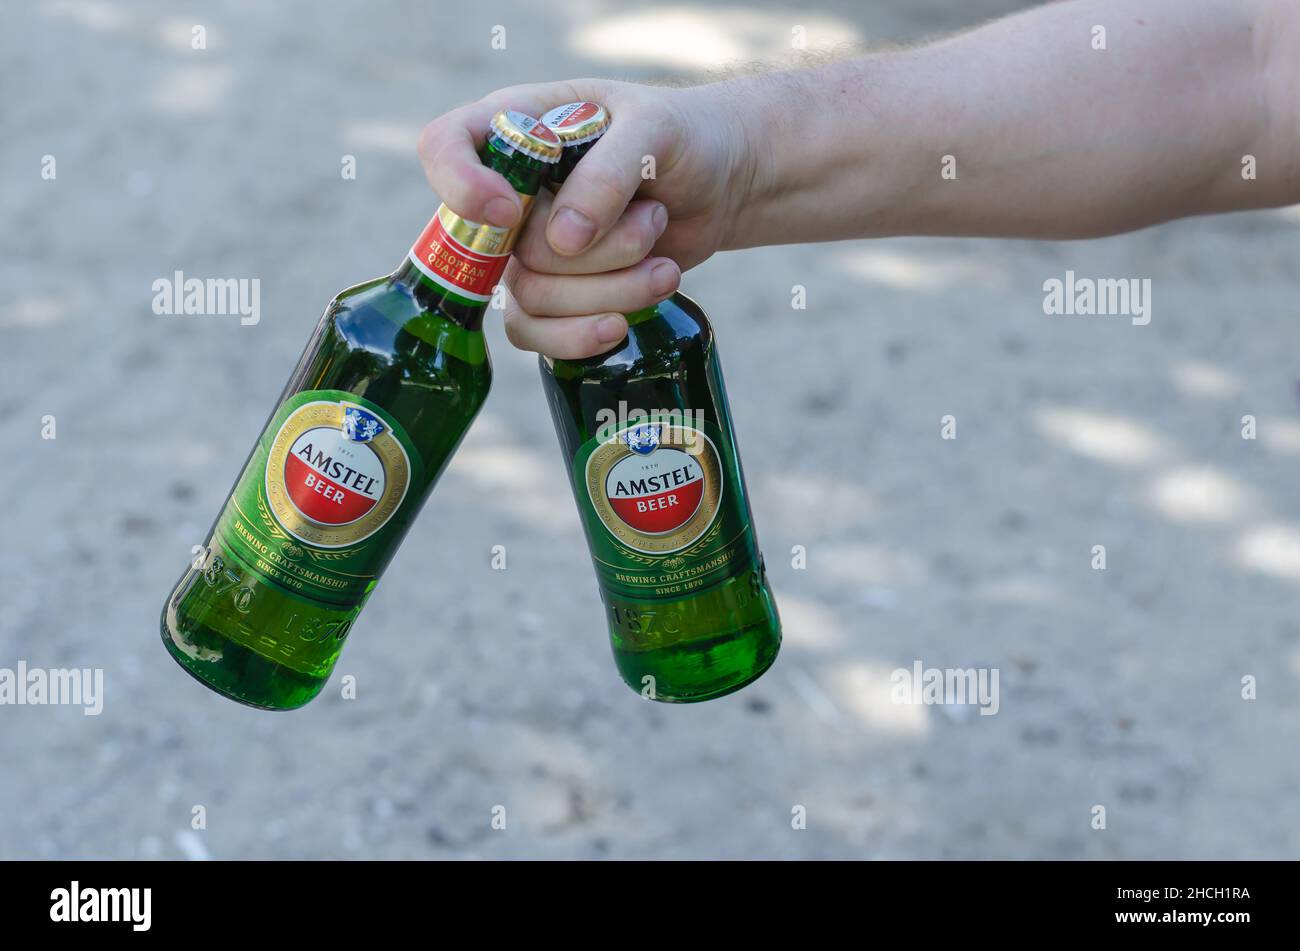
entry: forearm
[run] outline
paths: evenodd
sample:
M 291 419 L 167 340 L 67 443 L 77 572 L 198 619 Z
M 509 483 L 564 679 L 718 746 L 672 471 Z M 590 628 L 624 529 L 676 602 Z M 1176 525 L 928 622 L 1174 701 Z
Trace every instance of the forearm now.
M 926 47 L 879 54 L 805 70 L 739 80 L 719 92 L 738 100 L 754 155 L 748 191 L 726 247 L 899 234 L 975 235 L 1068 238 L 1114 233 L 1181 216 L 1300 202 L 1300 5 L 1280 0 L 1081 0 L 1041 7 Z M 1106 29 L 1106 50 L 1093 49 L 1094 25 Z M 1256 157 L 1256 178 L 1242 177 L 1245 155 Z

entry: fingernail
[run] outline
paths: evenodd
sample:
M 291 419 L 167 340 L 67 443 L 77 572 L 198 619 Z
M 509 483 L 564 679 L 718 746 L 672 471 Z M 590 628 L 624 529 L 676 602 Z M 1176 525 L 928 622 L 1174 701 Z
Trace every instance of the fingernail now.
M 602 343 L 611 343 L 619 341 L 626 335 L 627 329 L 626 319 L 622 315 L 611 314 L 603 317 L 596 323 L 596 338 Z
M 661 204 L 655 207 L 652 213 L 652 222 L 655 229 L 656 237 L 661 236 L 666 228 L 668 223 L 668 214 L 665 206 Z
M 562 253 L 576 253 L 582 251 L 590 244 L 596 233 L 596 225 L 583 214 L 572 208 L 562 208 L 553 216 L 548 230 L 550 243 L 554 249 Z
M 679 277 L 679 272 L 675 264 L 668 262 L 657 264 L 652 270 L 650 275 L 652 291 L 657 294 L 667 294 L 675 290 Z
M 487 223 L 493 226 L 505 228 L 513 226 L 518 219 L 519 210 L 516 204 L 506 197 L 498 197 L 490 200 L 484 209 L 484 216 Z

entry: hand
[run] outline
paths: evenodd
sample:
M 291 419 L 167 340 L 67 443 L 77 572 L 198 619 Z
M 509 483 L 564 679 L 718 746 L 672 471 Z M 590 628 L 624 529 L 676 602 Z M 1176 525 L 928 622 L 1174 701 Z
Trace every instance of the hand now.
M 419 152 L 431 185 L 453 211 L 469 219 L 508 228 L 521 214 L 520 200 L 503 177 L 482 166 L 476 154 L 493 114 L 506 107 L 537 115 L 565 102 L 589 99 L 605 105 L 612 118 L 610 129 L 579 163 L 557 196 L 540 194 L 505 275 L 511 294 L 505 317 L 507 335 L 514 345 L 560 358 L 577 358 L 605 351 L 627 333 L 622 314 L 658 303 L 677 289 L 681 273 L 730 243 L 730 231 L 755 173 L 742 122 L 723 85 L 673 90 L 598 79 L 508 87 L 432 121 L 422 132 Z M 642 178 L 648 157 L 653 159 L 654 178 Z

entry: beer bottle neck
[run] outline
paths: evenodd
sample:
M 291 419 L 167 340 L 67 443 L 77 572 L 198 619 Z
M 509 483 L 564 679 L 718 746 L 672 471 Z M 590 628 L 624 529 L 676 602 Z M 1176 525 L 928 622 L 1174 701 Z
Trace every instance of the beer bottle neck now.
M 504 175 L 521 198 L 523 213 L 517 225 L 505 230 L 461 218 L 443 204 L 413 245 L 404 262 L 392 274 L 389 280 L 407 288 L 422 309 L 435 311 L 467 330 L 481 331 L 483 317 L 511 253 L 549 169 L 548 164 L 513 149 L 509 144 L 492 134 L 479 154 L 484 165 Z
M 464 329 L 471 331 L 480 331 L 487 306 L 490 301 L 481 301 L 464 297 L 430 278 L 416 264 L 410 253 L 390 277 L 391 282 L 407 289 L 422 311 L 436 312 Z

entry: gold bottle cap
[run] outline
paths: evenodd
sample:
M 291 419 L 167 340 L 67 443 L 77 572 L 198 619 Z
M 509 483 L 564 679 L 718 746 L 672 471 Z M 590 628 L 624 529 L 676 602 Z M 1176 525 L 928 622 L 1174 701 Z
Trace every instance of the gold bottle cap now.
M 589 101 L 568 103 L 550 110 L 542 116 L 541 123 L 556 134 L 565 148 L 583 144 L 599 138 L 607 129 L 611 121 L 608 111 L 600 104 Z
M 490 128 L 492 132 L 516 150 L 545 163 L 557 163 L 562 155 L 562 144 L 557 134 L 533 117 L 514 111 L 505 110 L 496 114 L 491 121 Z

